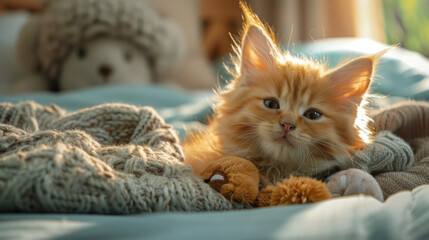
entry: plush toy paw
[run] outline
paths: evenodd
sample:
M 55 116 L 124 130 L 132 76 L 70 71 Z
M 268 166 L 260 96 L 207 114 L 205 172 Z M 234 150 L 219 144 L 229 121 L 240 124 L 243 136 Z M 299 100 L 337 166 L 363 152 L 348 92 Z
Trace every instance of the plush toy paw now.
M 331 195 L 325 183 L 312 178 L 304 177 L 291 177 L 278 183 L 274 186 L 270 186 L 260 191 L 260 195 L 258 198 L 259 202 L 259 206 L 275 206 L 279 205 L 300 204 L 311 203 L 320 201 L 325 200 L 331 198 Z M 268 198 L 267 195 L 271 195 Z
M 383 196 L 382 191 L 379 185 L 372 175 L 368 174 L 368 173 L 358 169 L 348 169 L 337 173 L 331 178 L 327 184 L 327 186 L 331 193 L 333 197 L 344 196 L 348 195 L 361 194 L 371 195 L 372 196 L 380 201 L 384 200 Z
M 254 164 L 245 159 L 237 157 L 225 157 L 217 160 L 203 171 L 201 175 L 204 181 L 208 183 L 213 188 L 222 194 L 226 198 L 232 201 L 247 204 L 253 204 L 257 197 L 258 196 L 259 174 L 258 170 Z

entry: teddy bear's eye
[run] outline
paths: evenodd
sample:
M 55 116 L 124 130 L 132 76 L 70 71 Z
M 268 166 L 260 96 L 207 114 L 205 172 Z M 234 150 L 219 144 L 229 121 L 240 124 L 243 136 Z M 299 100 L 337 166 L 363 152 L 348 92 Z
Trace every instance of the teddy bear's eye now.
M 132 59 L 132 54 L 129 52 L 125 52 L 124 55 L 124 59 L 128 62 L 130 62 Z
M 82 48 L 79 48 L 77 52 L 78 57 L 82 59 L 84 59 L 86 57 L 87 53 L 86 54 L 86 49 Z

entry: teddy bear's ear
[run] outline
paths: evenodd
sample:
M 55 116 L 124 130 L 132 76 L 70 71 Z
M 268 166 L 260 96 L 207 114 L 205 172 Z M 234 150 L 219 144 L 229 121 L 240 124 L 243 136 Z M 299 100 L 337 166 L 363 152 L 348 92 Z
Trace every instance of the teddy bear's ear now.
M 18 39 L 16 47 L 16 51 L 18 58 L 24 66 L 27 69 L 32 72 L 36 72 L 40 70 L 39 61 L 37 54 L 37 41 L 38 35 L 40 31 L 40 20 L 38 16 L 31 16 L 21 30 Z

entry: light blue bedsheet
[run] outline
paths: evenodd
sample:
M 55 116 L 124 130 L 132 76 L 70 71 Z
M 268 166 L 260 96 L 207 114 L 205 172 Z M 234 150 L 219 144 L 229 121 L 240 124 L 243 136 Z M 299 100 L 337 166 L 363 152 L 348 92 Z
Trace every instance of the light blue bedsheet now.
M 162 213 L 131 216 L 70 215 L 56 214 L 0 214 L 0 239 L 135 239 L 360 239 L 429 239 L 429 186 L 419 188 L 412 193 L 406 192 L 395 195 L 383 204 L 369 197 L 358 196 L 331 200 L 317 204 L 278 207 L 228 212 L 198 213 Z M 25 100 L 33 100 L 45 105 L 52 103 L 71 111 L 103 103 L 116 102 L 152 106 L 183 135 L 183 127 L 193 127 L 195 122 L 203 122 L 210 110 L 213 95 L 212 91 L 191 93 L 155 86 L 137 86 L 130 87 L 108 86 L 81 91 L 58 94 L 43 93 L 19 96 L 0 96 L 0 102 L 17 102 Z M 378 68 L 376 81 L 373 87 L 374 92 L 390 96 L 374 100 L 373 105 L 378 106 L 409 98 L 420 100 L 429 100 L 429 62 L 423 57 L 415 53 L 401 49 L 395 49 L 388 53 Z M 367 40 L 342 39 L 297 46 L 291 51 L 295 54 L 302 53 L 317 58 L 328 59 L 332 66 L 351 55 L 372 54 L 387 46 Z M 220 75 L 228 79 L 227 74 L 221 70 Z
M 141 239 L 159 240 L 163 239 L 186 240 L 221 240 L 225 239 L 244 240 L 257 240 L 272 239 L 285 240 L 308 239 L 331 240 L 335 239 L 344 240 L 362 239 L 377 240 L 400 240 L 429 239 L 429 186 L 418 187 L 412 192 L 403 192 L 392 196 L 384 204 L 370 197 L 359 196 L 335 199 L 315 204 L 275 207 L 259 209 L 224 212 L 190 213 L 161 213 L 126 216 L 43 214 L 14 214 L 0 215 L 0 239 L 62 239 L 66 240 L 83 239 L 118 239 L 122 240 Z

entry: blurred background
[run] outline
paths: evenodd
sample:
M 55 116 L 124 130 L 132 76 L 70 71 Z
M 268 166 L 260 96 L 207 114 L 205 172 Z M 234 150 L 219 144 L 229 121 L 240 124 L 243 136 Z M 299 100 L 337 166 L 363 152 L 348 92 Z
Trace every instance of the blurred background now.
M 246 0 L 262 20 L 272 26 L 280 43 L 287 45 L 291 45 L 328 39 L 348 37 L 357 38 L 366 38 L 388 44 L 401 44 L 401 46 L 420 53 L 427 57 L 429 56 L 429 0 Z M 230 33 L 234 37 L 239 36 L 241 25 L 241 12 L 237 0 L 148 0 L 162 16 L 177 22 L 182 29 L 188 48 L 184 62 L 193 62 L 187 66 L 179 66 L 179 77 L 181 86 L 188 89 L 199 88 L 209 88 L 214 86 L 216 75 L 208 66 L 219 61 L 230 52 L 232 43 Z M 0 0 L 0 28 L 4 16 L 19 12 L 38 14 L 42 9 L 42 2 L 48 0 Z M 214 75 L 204 80 L 195 80 L 195 76 L 209 76 L 210 74 Z M 8 33 L 1 32 L 0 39 L 4 36 Z
M 429 0 L 423 0 L 297 0 L 247 0 L 251 7 L 263 20 L 274 28 L 281 43 L 299 43 L 316 39 L 338 37 L 363 37 L 390 44 L 400 43 L 404 47 L 420 52 L 429 57 Z M 241 14 L 238 4 L 239 0 L 179 0 L 175 4 L 186 1 L 192 1 L 199 5 L 199 16 L 203 33 L 203 46 L 207 55 L 212 59 L 222 56 L 230 50 L 230 40 L 229 33 L 237 36 L 241 25 Z M 25 9 L 29 11 L 36 12 L 40 10 L 40 0 L 0 0 L 0 12 Z
M 429 56 L 429 0 L 423 0 L 300 0 L 248 0 L 253 10 L 265 21 L 274 27 L 280 42 L 287 44 L 298 43 L 320 39 L 339 37 L 358 37 L 371 39 L 389 44 L 400 43 L 402 46 Z M 236 33 L 240 26 L 240 11 L 237 4 L 238 0 L 202 0 L 202 15 L 205 25 L 204 44 L 207 54 L 213 58 L 220 56 L 229 48 L 230 43 L 227 36 L 227 32 Z

